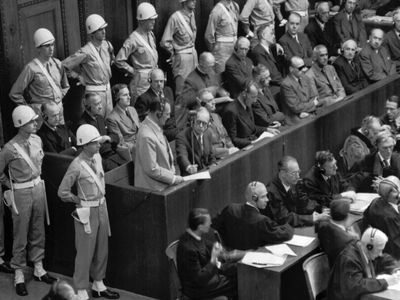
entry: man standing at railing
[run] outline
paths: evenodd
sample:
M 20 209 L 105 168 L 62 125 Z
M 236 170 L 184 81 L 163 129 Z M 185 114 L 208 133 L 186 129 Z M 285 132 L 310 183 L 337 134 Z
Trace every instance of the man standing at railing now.
M 89 287 L 89 276 L 93 279 L 92 292 L 92 296 L 95 298 L 103 297 L 109 299 L 119 299 L 119 293 L 109 290 L 104 284 L 103 279 L 105 278 L 108 256 L 108 236 L 111 235 L 107 208 L 105 196 L 105 186 L 104 171 L 102 167 L 101 158 L 99 154 L 100 144 L 110 138 L 109 137 L 100 135 L 97 129 L 93 125 L 85 124 L 79 127 L 77 131 L 77 145 L 83 148 L 81 153 L 71 163 L 58 189 L 58 196 L 65 202 L 71 202 L 76 204 L 76 209 L 72 215 L 74 219 L 76 256 L 73 280 L 78 293 L 79 300 L 85 300 L 89 299 L 87 291 Z M 72 193 L 71 189 L 75 184 L 77 187 L 77 195 Z
M 46 194 L 44 183 L 40 178 L 42 162 L 44 156 L 41 139 L 35 134 L 37 130 L 37 124 L 36 120 L 38 116 L 29 106 L 21 105 L 14 109 L 12 116 L 14 125 L 18 130 L 18 134 L 8 142 L 0 153 L 0 181 L 12 190 L 5 192 L 5 197 L 12 208 L 13 229 L 14 233 L 13 242 L 13 256 L 11 261 L 11 265 L 15 270 L 15 276 L 14 281 L 16 292 L 19 296 L 26 296 L 28 293 L 26 288 L 23 270 L 26 266 L 26 260 L 27 254 L 30 261 L 34 262 L 34 280 L 52 284 L 56 279 L 51 276 L 44 270 L 42 262 L 44 258 L 45 248 L 45 232 L 44 223 L 46 218 L 49 225 Z M 4 172 L 8 166 L 8 178 Z

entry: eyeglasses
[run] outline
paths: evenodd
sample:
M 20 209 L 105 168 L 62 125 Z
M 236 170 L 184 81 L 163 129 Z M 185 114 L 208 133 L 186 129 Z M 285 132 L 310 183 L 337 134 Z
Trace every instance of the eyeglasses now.
M 286 173 L 292 176 L 297 176 L 295 175 L 300 176 L 301 172 L 301 170 L 294 171 L 290 172 L 287 170 L 285 170 Z
M 196 120 L 195 123 L 200 126 L 203 127 L 208 127 L 209 123 L 207 122 L 202 121 L 200 120 Z
M 297 70 L 301 71 L 303 69 L 307 67 L 304 65 L 300 65 L 302 66 L 297 67 Z

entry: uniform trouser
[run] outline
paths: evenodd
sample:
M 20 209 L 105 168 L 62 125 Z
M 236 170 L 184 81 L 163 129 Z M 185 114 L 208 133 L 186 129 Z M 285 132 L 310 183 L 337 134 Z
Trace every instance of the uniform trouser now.
M 41 108 L 43 104 L 36 103 L 32 103 L 31 105 L 30 103 L 31 108 L 35 111 L 38 116 L 37 120 L 37 127 L 39 130 L 43 123 L 43 119 L 42 115 Z M 60 124 L 64 125 L 65 123 L 64 116 L 63 111 L 64 113 L 63 104 L 61 100 L 60 102 L 56 103 L 60 110 L 59 119 Z
M 212 54 L 214 55 L 215 59 L 215 71 L 217 74 L 222 73 L 225 69 L 225 64 L 232 54 L 234 50 L 234 42 L 216 42 L 213 49 Z
M 11 266 L 17 270 L 26 266 L 26 250 L 28 253 L 28 259 L 35 263 L 43 260 L 45 249 L 45 230 L 44 226 L 45 218 L 45 194 L 44 185 L 38 183 L 35 187 L 14 190 L 14 196 L 17 209 L 19 212 L 19 216 L 12 210 L 13 228 L 13 256 L 11 260 Z
M 0 196 L 0 234 L 0 258 L 1 258 L 5 255 L 4 242 L 4 206 L 2 196 Z M 2 192 L 1 190 L 0 188 L 0 192 Z
M 133 77 L 130 82 L 129 87 L 129 88 L 131 95 L 131 106 L 134 106 L 135 103 L 137 98 L 149 89 L 150 85 L 149 78 L 149 73 L 150 73 L 152 69 L 137 69 Z
M 184 82 L 186 78 L 196 67 L 198 63 L 197 52 L 193 47 L 193 53 L 176 53 L 173 58 L 173 62 L 172 67 L 175 83 L 175 92 L 176 96 L 180 94 L 182 90 Z
M 84 229 L 84 225 L 76 220 L 74 221 L 75 231 L 75 245 L 77 253 L 76 253 L 74 274 L 73 276 L 74 284 L 77 289 L 87 289 L 89 286 L 89 276 L 96 281 L 103 280 L 105 277 L 108 258 L 108 217 L 106 207 L 106 203 L 105 202 L 98 207 L 90 207 L 90 223 L 91 233 L 86 233 Z
M 94 93 L 100 96 L 102 105 L 102 109 L 100 114 L 105 118 L 110 114 L 113 108 L 111 91 L 112 90 L 108 89 L 104 91 L 96 91 L 86 90 L 86 93 L 91 92 L 89 93 Z

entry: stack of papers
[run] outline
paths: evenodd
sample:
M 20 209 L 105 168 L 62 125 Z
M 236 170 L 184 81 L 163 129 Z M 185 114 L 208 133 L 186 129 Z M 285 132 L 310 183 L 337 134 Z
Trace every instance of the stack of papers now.
M 196 180 L 207 179 L 211 179 L 211 175 L 210 175 L 209 171 L 205 171 L 197 173 L 191 175 L 185 176 L 183 178 L 184 181 Z
M 311 244 L 314 240 L 316 238 L 312 237 L 297 235 L 295 234 L 291 240 L 284 242 L 287 244 L 302 247 L 306 247 Z
M 286 259 L 286 255 L 284 256 L 280 256 L 269 253 L 263 252 L 249 252 L 242 258 L 242 263 L 259 268 L 272 267 L 280 266 L 283 265 Z
M 352 203 L 350 205 L 350 212 L 356 214 L 363 214 L 364 212 L 370 204 L 374 199 L 379 197 L 379 195 L 375 193 L 357 193 L 356 200 Z
M 279 244 L 277 245 L 266 246 L 264 247 L 272 253 L 272 254 L 280 256 L 297 256 L 297 254 L 293 252 L 293 250 L 286 244 Z

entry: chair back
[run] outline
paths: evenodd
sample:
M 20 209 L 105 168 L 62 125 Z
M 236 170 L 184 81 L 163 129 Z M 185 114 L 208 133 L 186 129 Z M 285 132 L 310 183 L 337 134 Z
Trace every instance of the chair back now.
M 177 299 L 182 299 L 181 285 L 178 273 L 176 256 L 177 248 L 179 241 L 180 240 L 176 240 L 168 245 L 165 251 L 165 253 L 169 260 L 172 267 L 173 271 L 171 275 L 175 289 L 175 295 L 177 295 Z
M 350 229 L 354 232 L 358 234 L 359 239 L 360 239 L 362 234 L 364 230 L 363 218 L 361 218 L 355 221 L 350 225 Z
M 328 275 L 330 271 L 328 259 L 327 255 L 323 252 L 313 255 L 304 261 L 303 266 L 303 270 L 305 274 L 306 281 L 309 295 L 309 299 L 316 300 L 318 295 L 325 291 L 327 288 L 329 277 Z

